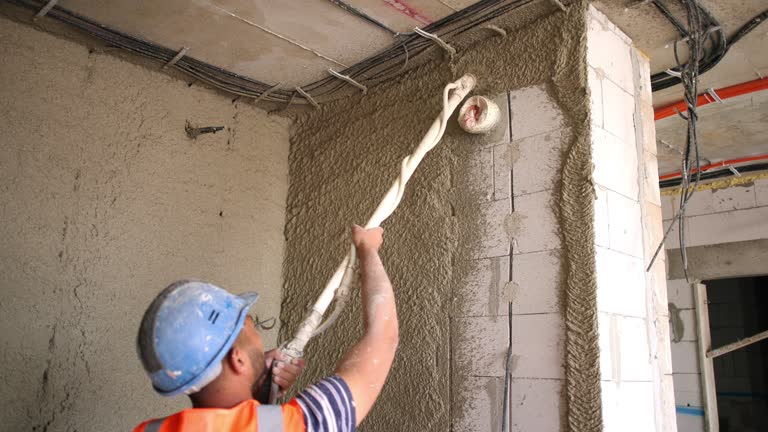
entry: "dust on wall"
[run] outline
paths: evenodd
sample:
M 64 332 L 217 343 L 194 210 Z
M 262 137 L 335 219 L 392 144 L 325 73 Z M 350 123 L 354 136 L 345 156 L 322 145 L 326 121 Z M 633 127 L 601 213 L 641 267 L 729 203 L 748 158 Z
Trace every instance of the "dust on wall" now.
M 0 290 L 1 357 L 0 420 L 3 430 L 128 430 L 147 418 L 167 415 L 187 404 L 184 397 L 169 399 L 155 395 L 135 353 L 135 336 L 144 310 L 156 293 L 174 279 L 195 278 L 210 280 L 234 291 L 256 290 L 264 294 L 255 308 L 260 317 L 276 316 L 279 310 L 288 155 L 288 120 L 269 116 L 254 107 L 110 56 L 92 53 L 85 47 L 0 17 L 0 111 L 4 126 L 0 143 Z M 190 140 L 185 134 L 186 120 L 198 126 L 226 126 L 224 131 Z
M 367 220 L 399 169 L 400 160 L 412 151 L 441 109 L 441 87 L 467 72 L 478 76 L 477 94 L 492 95 L 545 82 L 564 113 L 573 135 L 563 161 L 558 209 L 564 241 L 564 292 L 567 335 L 565 367 L 569 430 L 598 431 L 601 427 L 594 264 L 593 202 L 588 97 L 586 85 L 586 2 L 576 2 L 567 13 L 551 13 L 550 4 L 530 5 L 495 23 L 509 32 L 506 38 L 490 37 L 490 31 L 476 28 L 471 43 L 456 42 L 463 50 L 453 64 L 426 64 L 392 82 L 372 88 L 368 94 L 329 104 L 315 112 L 298 116 L 291 134 L 290 183 L 286 219 L 286 242 L 281 340 L 290 338 L 302 318 L 345 253 L 350 223 Z M 442 143 L 427 155 L 413 178 L 398 210 L 385 224 L 384 262 L 394 286 L 400 321 L 401 343 L 389 379 L 376 406 L 364 424 L 365 430 L 450 431 L 452 379 L 468 371 L 451 371 L 450 338 L 452 292 L 471 269 L 471 257 L 481 225 L 471 185 L 466 184 L 469 155 L 484 139 L 459 132 L 452 122 Z M 362 332 L 358 294 L 354 295 L 348 308 L 333 328 L 307 346 L 309 366 L 302 380 L 304 384 L 332 372 L 336 362 Z

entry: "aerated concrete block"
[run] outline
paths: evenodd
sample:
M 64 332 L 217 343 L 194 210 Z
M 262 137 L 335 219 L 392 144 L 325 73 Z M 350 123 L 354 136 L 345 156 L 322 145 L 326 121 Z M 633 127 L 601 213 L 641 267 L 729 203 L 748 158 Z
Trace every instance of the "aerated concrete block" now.
M 473 259 L 488 258 L 509 255 L 511 242 L 509 232 L 509 222 L 511 210 L 511 204 L 509 199 L 502 199 L 480 204 L 478 207 L 481 215 L 480 238 L 480 246 Z
M 645 317 L 647 313 L 646 308 L 646 291 L 644 269 L 642 259 L 600 247 L 596 248 L 597 303 L 598 311 L 637 317 Z
M 564 378 L 563 360 L 564 356 L 564 340 L 565 332 L 563 319 L 560 313 L 551 314 L 512 315 L 512 346 L 513 364 L 511 372 L 513 378 L 546 378 L 559 379 Z
M 527 432 L 536 431 L 559 432 L 563 430 L 562 426 L 564 422 L 566 406 L 563 380 L 513 378 L 511 384 L 511 390 L 510 405 L 511 413 L 510 432 Z M 477 431 L 484 430 L 493 430 L 491 429 L 477 429 Z
M 555 130 L 549 132 L 515 141 L 509 144 L 508 157 L 514 162 L 512 171 L 513 179 L 512 184 L 514 196 L 518 196 L 553 189 L 559 179 L 562 162 L 562 151 L 570 135 L 564 130 Z
M 561 250 L 554 250 L 515 255 L 512 261 L 513 267 L 512 276 L 513 282 L 510 295 L 513 306 L 513 314 L 554 313 L 559 311 L 559 300 L 561 296 L 561 269 L 560 256 Z
M 691 217 L 707 214 L 725 212 L 735 210 L 752 208 L 757 206 L 754 186 L 738 186 L 715 190 L 707 190 L 697 191 L 689 201 L 686 207 L 686 215 Z
M 681 341 L 681 342 L 671 344 L 671 349 L 673 372 L 676 373 L 689 373 L 696 374 L 700 373 L 700 370 L 698 358 L 698 346 L 696 342 Z
M 629 94 L 634 94 L 634 78 L 630 51 L 631 40 L 603 15 L 598 10 L 589 13 L 588 24 L 587 63 L 605 76 Z
M 637 151 L 634 146 L 629 144 L 600 128 L 594 127 L 592 131 L 593 162 L 594 166 L 593 178 L 596 183 L 638 202 L 638 164 Z
M 768 206 L 768 179 L 760 179 L 755 181 L 756 203 L 757 206 Z
M 454 318 L 451 324 L 452 335 L 451 340 L 454 369 L 456 374 L 470 376 L 501 377 L 505 376 L 506 356 L 509 344 L 509 322 L 507 316 L 499 316 L 493 317 L 482 316 L 478 317 Z
M 625 382 L 617 383 L 606 381 L 601 381 L 603 419 L 605 432 L 646 432 L 655 430 L 655 415 L 653 382 Z
M 606 108 L 604 111 L 604 122 L 603 129 L 620 139 L 624 144 L 631 148 L 635 148 L 636 142 L 635 126 L 634 122 L 635 104 L 633 97 L 610 80 L 604 79 L 602 83 L 603 103 Z
M 610 246 L 610 240 L 608 207 L 607 198 L 607 188 L 595 183 L 594 189 L 595 191 L 594 215 L 595 245 L 607 248 Z
M 472 377 L 460 376 L 455 379 L 451 394 L 451 416 L 451 430 L 455 432 L 470 432 L 500 430 L 501 424 L 504 384 L 504 378 L 486 377 Z
M 562 128 L 563 120 L 561 110 L 548 94 L 544 85 L 540 85 L 521 89 L 510 92 L 511 128 L 511 140 L 514 141 L 548 132 Z
M 609 190 L 607 192 L 608 212 L 609 216 L 610 248 L 616 251 L 639 258 L 643 258 L 643 250 L 641 216 L 640 207 L 639 203 L 624 196 Z
M 528 253 L 555 249 L 560 247 L 559 224 L 556 215 L 556 210 L 553 200 L 553 191 L 543 191 L 514 198 L 514 211 L 508 220 L 506 226 L 512 237 L 513 249 L 514 254 Z
M 602 82 L 603 76 L 596 71 L 592 66 L 588 66 L 588 85 L 590 93 L 590 105 L 591 113 L 590 111 L 592 125 L 603 128 L 603 119 L 604 115 L 603 110 L 604 109 L 602 99 Z
M 508 299 L 507 290 L 509 284 L 510 256 L 502 256 L 477 260 L 473 262 L 473 267 L 461 286 L 455 287 L 454 296 L 454 317 L 508 315 Z

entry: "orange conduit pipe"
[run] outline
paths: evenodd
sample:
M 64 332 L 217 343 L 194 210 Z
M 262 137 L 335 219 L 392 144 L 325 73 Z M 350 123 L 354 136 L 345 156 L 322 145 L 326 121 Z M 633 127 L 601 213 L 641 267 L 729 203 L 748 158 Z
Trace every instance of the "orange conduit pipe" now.
M 759 79 L 715 90 L 718 97 L 722 100 L 759 91 L 768 89 L 768 77 Z M 675 115 L 676 111 L 683 112 L 687 111 L 687 106 L 684 100 L 674 103 L 654 110 L 654 120 L 657 121 Z M 697 106 L 703 106 L 717 101 L 708 93 L 704 93 L 697 98 Z
M 700 171 L 704 172 L 714 168 L 726 167 L 730 165 L 766 160 L 768 160 L 768 153 L 763 155 L 755 156 L 732 159 L 701 166 Z M 659 178 L 660 181 L 676 177 L 681 176 L 682 172 L 678 171 L 673 173 L 662 175 Z M 692 169 L 692 173 L 697 172 L 696 168 Z

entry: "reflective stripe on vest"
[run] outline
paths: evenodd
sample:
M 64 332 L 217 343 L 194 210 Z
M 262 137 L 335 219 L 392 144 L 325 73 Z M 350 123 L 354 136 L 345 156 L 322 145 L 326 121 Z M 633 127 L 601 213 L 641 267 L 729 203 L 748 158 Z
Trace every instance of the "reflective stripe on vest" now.
M 281 406 L 277 405 L 259 405 L 257 408 L 257 431 L 262 432 L 283 432 L 283 415 Z
M 160 418 L 162 419 L 157 419 L 150 422 L 145 426 L 144 432 L 159 432 L 163 422 L 164 422 L 165 418 Z

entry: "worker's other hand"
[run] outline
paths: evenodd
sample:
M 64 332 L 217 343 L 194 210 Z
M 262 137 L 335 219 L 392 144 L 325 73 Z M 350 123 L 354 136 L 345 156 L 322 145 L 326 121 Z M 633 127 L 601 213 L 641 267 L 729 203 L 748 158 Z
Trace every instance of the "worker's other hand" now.
M 352 240 L 359 254 L 370 253 L 370 252 L 377 253 L 383 241 L 383 228 L 379 227 L 369 229 L 365 229 L 357 225 L 352 225 Z
M 266 367 L 270 369 L 274 363 L 276 366 L 273 370 L 273 374 L 272 378 L 273 382 L 278 385 L 280 389 L 277 397 L 281 397 L 295 384 L 298 377 L 305 367 L 305 361 L 301 358 L 292 359 L 289 363 L 287 358 L 283 355 L 281 351 L 276 349 L 265 352 Z

